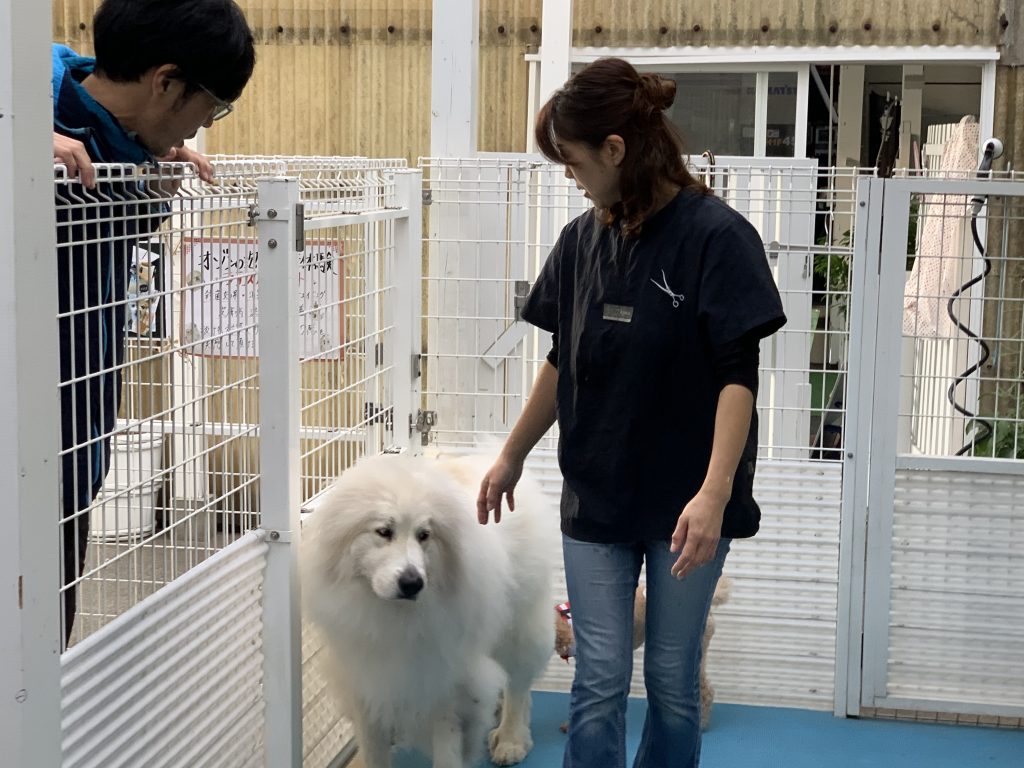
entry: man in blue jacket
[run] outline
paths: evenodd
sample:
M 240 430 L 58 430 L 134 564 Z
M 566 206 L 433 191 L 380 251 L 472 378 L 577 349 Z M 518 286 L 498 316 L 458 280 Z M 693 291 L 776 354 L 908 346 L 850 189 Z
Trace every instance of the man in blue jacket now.
M 75 205 L 69 205 L 70 189 L 57 191 L 57 259 L 60 359 L 61 457 L 62 619 L 64 644 L 69 641 L 76 609 L 75 582 L 83 572 L 89 528 L 89 508 L 109 469 L 109 435 L 115 426 L 121 395 L 127 276 L 135 243 L 157 229 L 170 210 L 162 200 L 176 189 L 142 189 L 133 181 L 95 181 L 92 162 L 154 165 L 158 159 L 195 162 L 201 176 L 209 180 L 210 168 L 204 158 L 183 148 L 185 141 L 229 112 L 252 75 L 255 59 L 253 36 L 241 10 L 232 0 L 104 0 L 94 16 L 95 59 L 80 56 L 65 46 L 53 45 L 54 156 L 90 190 L 74 189 Z

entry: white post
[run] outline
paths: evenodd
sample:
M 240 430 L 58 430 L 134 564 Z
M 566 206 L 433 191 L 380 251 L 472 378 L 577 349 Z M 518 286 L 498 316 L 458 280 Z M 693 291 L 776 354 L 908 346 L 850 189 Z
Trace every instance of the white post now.
M 51 2 L 0 3 L 0 361 L 0 392 L 4 406 L 0 411 L 0 492 L 4 501 L 4 534 L 0 539 L 0 759 L 4 765 L 50 768 L 60 765 L 60 729 L 58 475 L 59 440 L 57 311 L 49 47 L 51 28 Z
M 837 617 L 835 693 L 833 712 L 839 717 L 859 715 L 861 706 L 865 587 L 865 563 L 868 557 L 867 527 L 868 523 L 869 458 L 875 381 L 873 367 L 876 353 L 880 284 L 877 262 L 881 248 L 883 180 L 863 176 L 856 183 L 857 226 L 853 232 L 854 259 L 850 287 L 850 333 L 846 400 L 848 404 L 844 430 L 844 470 L 840 535 L 839 591 Z
M 431 157 L 461 157 L 475 155 L 477 148 L 478 112 L 479 33 L 479 0 L 434 0 L 432 10 L 431 133 Z
M 837 142 L 837 154 L 836 165 L 840 167 L 858 167 L 861 162 L 861 143 L 863 116 L 864 82 L 865 70 L 864 65 L 847 65 L 841 67 L 841 75 L 839 93 L 839 120 Z
M 997 62 L 991 61 L 982 65 L 981 95 L 978 118 L 980 143 L 979 150 L 979 162 L 983 154 L 985 141 L 993 135 L 996 92 Z M 1019 21 L 1024 22 L 1024 14 Z M 1024 23 L 1022 23 L 1022 30 L 1024 30 Z
M 540 62 L 531 59 L 528 63 L 528 99 L 526 121 L 526 138 L 525 145 L 527 153 L 537 153 L 537 146 L 534 134 L 534 127 L 537 111 L 539 110 Z
M 398 206 L 408 211 L 407 216 L 397 219 L 395 225 L 395 261 L 393 274 L 395 283 L 395 318 L 393 399 L 394 415 L 394 438 L 396 446 L 417 454 L 422 452 L 418 433 L 410 439 L 411 424 L 421 403 L 420 357 L 422 350 L 422 172 L 418 170 L 402 170 L 395 173 L 396 194 Z
M 858 167 L 861 162 L 861 153 L 865 70 L 864 65 L 847 65 L 840 68 L 839 102 L 838 109 L 838 127 L 836 143 L 836 167 Z M 836 211 L 832 240 L 834 245 L 846 230 L 853 231 L 854 215 L 843 211 Z M 850 199 L 854 193 L 856 182 L 853 176 L 839 176 L 836 180 L 837 187 L 836 194 L 838 199 Z
M 767 71 L 756 72 L 754 136 L 753 157 L 765 157 L 767 153 L 767 119 L 769 75 Z
M 810 70 L 813 64 L 801 65 L 797 75 L 797 90 L 794 143 L 794 158 L 808 158 L 807 149 L 808 107 L 810 76 Z
M 573 0 L 543 0 L 542 23 L 542 40 L 540 48 L 540 60 L 541 64 L 539 94 L 539 104 L 546 102 L 553 92 L 560 88 L 571 75 L 572 29 Z
M 266 765 L 284 768 L 300 768 L 302 761 L 301 633 L 297 553 L 300 534 L 300 402 L 298 254 L 305 249 L 296 247 L 296 206 L 299 201 L 298 182 L 294 179 L 274 178 L 259 181 L 258 271 L 260 375 L 260 498 L 262 525 L 270 545 L 263 592 L 264 604 L 263 628 Z
M 918 151 L 922 151 L 922 109 L 924 78 L 924 67 L 920 65 L 903 65 L 901 109 L 901 127 L 899 139 L 899 155 L 897 167 L 906 169 L 914 166 L 913 148 L 915 140 L 918 145 Z

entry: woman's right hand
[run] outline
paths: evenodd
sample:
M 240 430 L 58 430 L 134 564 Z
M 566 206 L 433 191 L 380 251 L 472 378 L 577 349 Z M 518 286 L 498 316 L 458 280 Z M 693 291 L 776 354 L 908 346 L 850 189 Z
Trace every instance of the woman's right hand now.
M 507 500 L 509 510 L 514 512 L 514 489 L 523 472 L 523 462 L 510 459 L 502 454 L 487 472 L 482 480 L 477 500 L 478 521 L 482 525 L 486 525 L 489 520 L 489 513 L 494 510 L 494 523 L 499 523 L 501 519 L 501 498 L 504 493 Z

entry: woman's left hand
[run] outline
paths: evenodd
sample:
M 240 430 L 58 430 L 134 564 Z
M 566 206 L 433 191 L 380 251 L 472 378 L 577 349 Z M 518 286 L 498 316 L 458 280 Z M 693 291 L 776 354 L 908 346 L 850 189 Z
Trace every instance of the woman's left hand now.
M 671 569 L 672 575 L 679 579 L 683 579 L 690 573 L 714 558 L 720 538 L 725 505 L 728 499 L 721 499 L 713 494 L 702 490 L 688 503 L 680 515 L 671 540 L 670 552 L 682 552 Z

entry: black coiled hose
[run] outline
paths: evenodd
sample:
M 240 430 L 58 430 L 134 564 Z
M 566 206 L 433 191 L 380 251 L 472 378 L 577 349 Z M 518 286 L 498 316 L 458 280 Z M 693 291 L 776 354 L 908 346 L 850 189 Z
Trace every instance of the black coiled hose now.
M 947 392 L 947 399 L 956 412 L 972 420 L 975 428 L 969 441 L 958 450 L 955 455 L 961 456 L 971 451 L 972 456 L 977 444 L 992 436 L 993 432 L 993 424 L 958 404 L 956 400 L 956 390 L 959 385 L 979 370 L 990 356 L 990 348 L 984 340 L 961 322 L 954 310 L 955 301 L 965 292 L 983 280 L 991 270 L 991 263 L 979 236 L 977 223 L 981 205 L 985 202 L 983 198 L 975 198 L 973 202 L 975 207 L 971 222 L 971 229 L 975 245 L 983 258 L 984 267 L 981 273 L 973 277 L 954 292 L 950 297 L 947 304 L 947 313 L 951 321 L 969 338 L 975 341 L 980 346 L 981 354 L 977 362 L 955 378 Z

